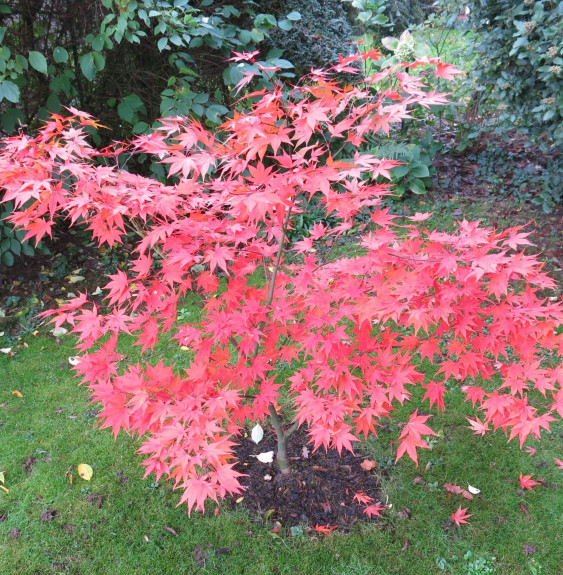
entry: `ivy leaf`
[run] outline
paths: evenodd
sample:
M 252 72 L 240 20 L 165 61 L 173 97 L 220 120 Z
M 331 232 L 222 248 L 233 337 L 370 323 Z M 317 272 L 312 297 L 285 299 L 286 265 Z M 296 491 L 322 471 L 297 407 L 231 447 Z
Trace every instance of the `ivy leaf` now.
M 39 52 L 35 51 L 30 51 L 28 58 L 29 62 L 32 67 L 39 72 L 47 75 L 48 71 L 47 70 L 48 68 L 47 61 L 44 55 Z

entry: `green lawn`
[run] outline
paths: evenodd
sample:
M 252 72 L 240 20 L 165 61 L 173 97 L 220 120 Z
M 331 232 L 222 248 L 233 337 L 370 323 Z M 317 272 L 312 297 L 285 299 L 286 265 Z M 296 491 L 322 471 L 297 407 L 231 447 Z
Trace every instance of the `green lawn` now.
M 184 506 L 176 507 L 179 496 L 167 483 L 155 484 L 151 478 L 142 479 L 141 457 L 134 454 L 137 441 L 121 435 L 115 442 L 109 431 L 96 428 L 95 406 L 88 404 L 88 391 L 76 385 L 67 358 L 74 354 L 70 335 L 58 343 L 50 336 L 29 336 L 14 358 L 0 355 L 0 467 L 10 494 L 0 491 L 0 573 L 5 574 L 188 574 L 311 574 L 361 575 L 457 573 L 557 574 L 563 560 L 563 500 L 561 493 L 562 472 L 557 469 L 552 459 L 563 457 L 563 426 L 554 426 L 541 443 L 530 442 L 539 451 L 533 456 L 519 450 L 516 443 L 507 444 L 503 434 L 484 438 L 472 436 L 464 416 L 471 412 L 458 389 L 449 390 L 450 409 L 430 422 L 440 434 L 431 451 L 423 450 L 418 469 L 407 459 L 394 466 L 390 441 L 398 436 L 396 423 L 361 449 L 377 460 L 385 495 L 393 506 L 382 520 L 360 524 L 349 534 L 333 533 L 329 538 L 309 532 L 294 538 L 283 532 L 277 534 L 257 516 L 223 510 L 219 516 L 194 514 L 189 519 Z M 478 487 L 483 492 L 471 502 L 443 490 L 445 482 Z M 470 525 L 445 530 L 448 517 L 460 504 L 471 512 Z M 545 484 L 525 493 L 518 494 L 518 472 L 544 478 Z M 78 477 L 77 464 L 89 463 L 95 472 L 90 483 Z M 397 413 L 392 422 L 405 420 L 407 411 Z M 23 464 L 32 457 L 36 462 L 26 471 Z M 418 475 L 428 484 L 412 483 Z M 52 509 L 58 513 L 48 520 Z M 23 397 L 12 395 L 18 389 Z

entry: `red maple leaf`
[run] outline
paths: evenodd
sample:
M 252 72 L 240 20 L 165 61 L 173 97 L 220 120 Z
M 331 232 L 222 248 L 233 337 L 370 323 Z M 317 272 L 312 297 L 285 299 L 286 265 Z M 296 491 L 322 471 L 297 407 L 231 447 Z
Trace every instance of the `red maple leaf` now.
M 327 525 L 321 526 L 317 524 L 313 527 L 313 530 L 321 534 L 328 536 L 333 531 L 338 528 L 338 524 L 333 526 Z
M 541 483 L 536 481 L 532 479 L 533 475 L 525 475 L 523 476 L 521 472 L 519 476 L 519 480 L 520 486 L 524 489 L 531 490 L 534 486 L 541 485 Z
M 399 446 L 397 450 L 396 462 L 406 453 L 418 466 L 418 460 L 416 448 L 418 447 L 427 449 L 431 449 L 421 438 L 422 435 L 438 435 L 424 423 L 432 416 L 426 416 L 418 415 L 418 409 L 411 415 L 409 421 L 404 427 L 399 438 Z
M 381 516 L 381 512 L 385 510 L 386 506 L 378 504 L 372 504 L 365 507 L 363 512 L 371 518 L 371 517 L 376 516 Z
M 476 417 L 475 420 L 465 417 L 470 424 L 473 431 L 474 435 L 485 435 L 490 429 L 487 422 L 482 422 Z
M 447 80 L 454 80 L 456 75 L 464 72 L 457 69 L 451 64 L 446 64 L 438 62 L 436 68 L 435 73 L 435 77 L 439 78 L 443 78 Z
M 472 516 L 472 514 L 467 514 L 468 508 L 462 509 L 460 505 L 459 507 L 455 512 L 451 514 L 451 520 L 460 527 L 462 523 L 469 524 L 467 518 Z
M 371 497 L 367 495 L 362 491 L 361 491 L 354 493 L 353 499 L 357 501 L 361 504 L 366 504 L 370 503 L 375 500 Z
M 559 470 L 563 470 L 563 460 L 559 459 L 554 459 L 554 460 L 557 465 Z

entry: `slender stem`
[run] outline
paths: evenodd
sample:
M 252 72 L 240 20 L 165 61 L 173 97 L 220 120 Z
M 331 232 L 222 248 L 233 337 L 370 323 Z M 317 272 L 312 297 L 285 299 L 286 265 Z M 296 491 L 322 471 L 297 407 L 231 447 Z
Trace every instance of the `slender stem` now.
M 278 249 L 275 262 L 271 280 L 270 285 L 268 296 L 266 304 L 268 306 L 272 304 L 275 286 L 276 278 L 280 263 L 283 250 L 283 246 L 287 229 L 291 215 L 292 208 L 290 206 L 285 217 L 283 224 L 281 232 L 281 236 L 279 242 Z
M 276 432 L 278 442 L 277 457 L 278 465 L 283 476 L 284 475 L 289 475 L 291 472 L 288 459 L 287 450 L 287 442 L 288 432 L 284 431 L 281 420 L 275 409 L 274 405 L 270 404 L 268 407 L 270 414 L 273 426 Z M 293 427 L 289 429 L 294 431 Z

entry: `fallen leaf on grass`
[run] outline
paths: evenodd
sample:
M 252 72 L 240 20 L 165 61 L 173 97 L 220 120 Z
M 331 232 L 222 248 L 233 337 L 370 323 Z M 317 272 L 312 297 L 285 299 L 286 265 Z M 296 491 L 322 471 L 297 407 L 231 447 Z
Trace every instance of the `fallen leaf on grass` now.
M 51 330 L 51 333 L 57 338 L 65 335 L 69 332 L 68 331 L 66 328 L 60 327 L 54 328 L 56 329 Z
M 40 516 L 42 521 L 47 522 L 51 521 L 52 520 L 57 516 L 58 516 L 58 511 L 53 509 L 42 511 Z
M 406 507 L 402 507 L 397 513 L 397 516 L 401 519 L 406 519 L 410 518 L 411 514 L 411 513 L 410 509 Z
M 23 462 L 22 467 L 26 473 L 28 477 L 32 474 L 33 467 L 36 463 L 36 460 L 32 457 L 28 457 L 24 463 Z
M 554 461 L 557 465 L 559 470 L 563 470 L 563 460 L 559 459 L 554 459 Z
M 410 539 L 406 539 L 404 544 L 401 550 L 402 551 L 406 551 L 410 545 Z
M 464 489 L 459 486 L 449 483 L 444 483 L 444 487 L 449 493 L 458 494 L 462 495 L 465 499 L 471 500 L 473 499 L 473 495 L 468 491 Z
M 195 563 L 199 566 L 203 568 L 205 565 L 207 557 L 207 553 L 199 546 L 198 546 L 194 549 L 193 554 Z
M 12 390 L 12 395 L 19 398 L 23 398 L 23 394 L 18 390 L 14 390 L 13 392 Z
M 81 478 L 89 482 L 93 475 L 93 470 L 91 466 L 87 464 L 79 464 L 78 467 L 78 473 Z
M 527 556 L 531 555 L 537 552 L 538 550 L 538 548 L 534 546 L 525 544 L 524 546 L 523 544 L 523 553 Z
M 385 510 L 386 508 L 385 506 L 378 504 L 373 504 L 365 507 L 364 512 L 370 518 L 373 516 L 381 516 L 381 511 Z
M 375 461 L 366 459 L 360 464 L 360 467 L 366 471 L 370 471 L 376 467 L 377 463 Z
M 321 534 L 328 536 L 333 531 L 338 528 L 338 525 L 330 526 L 331 525 L 319 526 L 318 524 L 313 527 L 313 530 Z
M 524 451 L 528 453 L 531 457 L 532 456 L 536 455 L 537 451 L 536 449 L 530 446 L 528 446 Z
M 10 353 L 12 348 L 10 347 L 8 348 L 0 348 L 0 352 L 5 354 L 9 354 Z
M 22 532 L 19 528 L 14 528 L 9 532 L 8 536 L 10 539 L 17 540 L 21 536 Z
M 540 485 L 541 483 L 532 479 L 533 475 L 525 475 L 523 476 L 520 472 L 519 478 L 520 486 L 524 489 L 530 490 L 535 486 Z
M 469 485 L 468 486 L 468 490 L 472 495 L 476 495 L 481 493 L 481 490 L 473 486 Z
M 459 526 L 462 524 L 469 524 L 467 518 L 471 517 L 471 514 L 467 514 L 468 508 L 462 509 L 460 505 L 457 511 L 451 514 L 451 520 Z
M 74 532 L 76 528 L 74 525 L 64 524 L 61 528 L 71 534 L 74 533 Z
M 173 528 L 166 526 L 164 526 L 164 529 L 172 534 L 176 536 L 177 534 L 177 533 Z
M 520 508 L 527 516 L 530 513 L 526 506 L 524 504 L 520 504 Z

